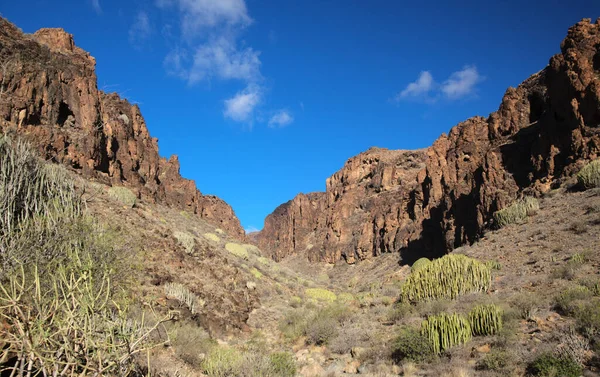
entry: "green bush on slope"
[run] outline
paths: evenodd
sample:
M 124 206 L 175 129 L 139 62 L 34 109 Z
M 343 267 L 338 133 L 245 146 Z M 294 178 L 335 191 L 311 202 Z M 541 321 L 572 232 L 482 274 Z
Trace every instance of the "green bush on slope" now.
M 587 189 L 598 187 L 600 186 L 600 160 L 594 160 L 582 168 L 577 175 L 577 179 L 578 183 L 582 188 Z
M 60 167 L 46 164 L 40 160 L 26 143 L 3 135 L 0 139 L 0 274 L 0 321 L 5 324 L 0 331 L 2 342 L 0 361 L 12 359 L 14 363 L 0 364 L 4 373 L 22 376 L 33 370 L 40 375 L 53 375 L 57 371 L 72 374 L 86 373 L 100 375 L 126 374 L 136 366 L 132 356 L 151 346 L 149 336 L 155 328 L 128 319 L 124 302 L 120 295 L 127 273 L 117 257 L 120 253 L 111 234 L 83 213 L 80 199 L 68 174 Z
M 530 216 L 536 213 L 539 209 L 539 201 L 535 198 L 528 197 L 517 201 L 508 207 L 505 208 L 494 213 L 494 219 L 497 226 L 502 227 L 511 224 L 517 224 L 522 223 Z

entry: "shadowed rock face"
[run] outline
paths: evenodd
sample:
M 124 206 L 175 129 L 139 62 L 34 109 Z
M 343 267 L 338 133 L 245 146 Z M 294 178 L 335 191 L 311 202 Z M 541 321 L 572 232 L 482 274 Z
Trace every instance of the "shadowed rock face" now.
M 494 213 L 524 194 L 537 195 L 554 187 L 579 170 L 586 161 L 597 158 L 600 145 L 600 19 L 594 23 L 587 19 L 570 28 L 558 54 L 551 58 L 548 66 L 517 87 L 508 89 L 498 110 L 487 118 L 474 117 L 453 127 L 448 135 L 442 135 L 428 150 L 410 152 L 404 151 L 370 150 L 348 160 L 343 169 L 328 179 L 326 192 L 299 196 L 278 208 L 266 219 L 264 229 L 256 236 L 257 242 L 277 260 L 294 253 L 305 253 L 310 260 L 334 262 L 343 258 L 350 263 L 386 252 L 402 251 L 403 260 L 407 262 L 423 256 L 439 256 L 462 244 L 475 242 Z
M 0 17 L 0 129 L 13 130 L 27 137 L 37 146 L 44 157 L 65 164 L 87 177 L 92 177 L 113 184 L 125 185 L 146 199 L 176 207 L 197 214 L 242 240 L 245 236 L 239 221 L 228 204 L 214 196 L 204 196 L 197 190 L 193 181 L 182 178 L 179 172 L 179 163 L 176 156 L 166 159 L 158 155 L 158 139 L 151 137 L 138 107 L 121 98 L 116 94 L 108 94 L 98 90 L 94 59 L 90 54 L 75 46 L 72 36 L 61 29 L 42 29 L 32 35 L 25 34 Z

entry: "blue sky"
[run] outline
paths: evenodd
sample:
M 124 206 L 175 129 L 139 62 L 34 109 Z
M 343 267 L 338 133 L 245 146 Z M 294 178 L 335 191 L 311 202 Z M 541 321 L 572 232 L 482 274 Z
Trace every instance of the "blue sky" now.
M 61 27 L 74 34 L 76 43 L 96 57 L 99 88 L 116 92 L 140 105 L 152 135 L 158 137 L 161 155 L 179 154 L 184 177 L 194 179 L 202 193 L 218 195 L 231 204 L 246 229 L 262 229 L 263 220 L 275 207 L 300 193 L 325 190 L 325 179 L 342 167 L 346 159 L 373 146 L 395 149 L 424 148 L 458 122 L 475 115 L 487 115 L 496 109 L 507 86 L 514 86 L 546 66 L 551 55 L 556 54 L 569 26 L 583 18 L 600 18 L 600 4 L 597 0 L 545 1 L 543 6 L 531 1 L 427 1 L 410 2 L 386 0 L 120 0 L 25 0 L 0 2 L 0 13 L 28 33 L 43 27 Z

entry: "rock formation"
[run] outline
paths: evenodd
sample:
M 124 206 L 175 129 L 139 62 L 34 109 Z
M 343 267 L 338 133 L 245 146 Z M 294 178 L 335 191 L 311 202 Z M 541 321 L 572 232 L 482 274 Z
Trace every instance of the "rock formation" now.
M 90 54 L 75 46 L 72 36 L 61 29 L 42 29 L 32 35 L 25 34 L 7 21 L 0 17 L 0 129 L 12 129 L 32 140 L 46 159 L 62 163 L 77 171 L 86 177 L 93 177 L 111 184 L 126 185 L 143 198 L 179 208 L 199 215 L 237 238 L 245 238 L 244 231 L 230 206 L 215 196 L 203 196 L 197 189 L 193 181 L 182 178 L 179 172 L 179 163 L 176 156 L 166 159 L 158 155 L 158 139 L 151 137 L 138 107 L 121 98 L 116 94 L 108 94 L 98 90 L 95 72 L 95 60 Z
M 402 151 L 370 150 L 348 160 L 343 169 L 328 179 L 326 192 L 301 195 L 277 208 L 265 221 L 264 229 L 256 237 L 258 244 L 278 260 L 290 254 L 303 253 L 311 260 L 334 262 L 343 258 L 350 263 L 386 252 L 401 251 L 404 261 L 409 262 L 421 256 L 439 256 L 462 244 L 476 241 L 494 213 L 522 195 L 538 195 L 555 187 L 577 171 L 587 161 L 597 158 L 600 150 L 600 19 L 595 22 L 585 19 L 570 28 L 558 54 L 551 58 L 548 66 L 515 88 L 508 89 L 498 110 L 487 117 L 474 117 L 453 127 L 448 135 L 443 135 L 426 151 Z

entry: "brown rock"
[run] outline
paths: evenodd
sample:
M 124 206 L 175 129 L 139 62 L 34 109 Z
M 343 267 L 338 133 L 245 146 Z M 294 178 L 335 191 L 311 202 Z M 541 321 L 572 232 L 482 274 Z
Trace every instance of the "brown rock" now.
M 548 66 L 515 88 L 508 88 L 498 110 L 487 117 L 475 117 L 460 123 L 433 143 L 426 151 L 395 151 L 372 149 L 350 159 L 341 170 L 328 179 L 325 193 L 302 194 L 276 209 L 265 221 L 264 229 L 256 237 L 258 244 L 278 260 L 288 255 L 302 253 L 312 260 L 331 262 L 343 259 L 351 263 L 387 252 L 402 251 L 403 262 L 410 262 L 422 256 L 434 257 L 442 255 L 463 244 L 475 242 L 492 219 L 493 213 L 523 195 L 537 195 L 561 184 L 579 170 L 584 163 L 598 157 L 600 144 L 600 23 L 584 20 L 571 27 L 561 46 L 561 53 L 551 58 Z
M 178 157 L 174 156 L 167 160 L 159 156 L 157 138 L 151 138 L 138 106 L 120 98 L 117 94 L 108 94 L 98 90 L 95 72 L 95 60 L 86 52 L 75 46 L 73 36 L 60 29 L 42 29 L 30 36 L 23 33 L 7 21 L 0 17 L 0 130 L 12 130 L 30 139 L 38 148 L 45 159 L 62 163 L 86 177 L 93 177 L 106 183 L 127 186 L 146 199 L 175 207 L 197 215 L 225 230 L 231 235 L 240 239 L 245 239 L 245 234 L 231 207 L 217 197 L 202 195 L 196 188 L 194 182 L 180 177 Z

